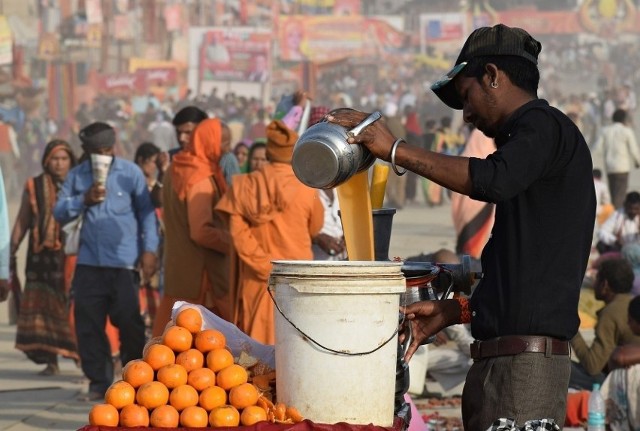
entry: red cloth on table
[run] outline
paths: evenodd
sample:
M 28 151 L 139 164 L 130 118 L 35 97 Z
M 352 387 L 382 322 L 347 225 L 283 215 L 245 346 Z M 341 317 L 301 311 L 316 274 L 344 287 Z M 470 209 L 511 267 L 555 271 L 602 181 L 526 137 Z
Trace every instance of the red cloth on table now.
M 309 420 L 305 420 L 297 424 L 276 424 L 268 422 L 261 422 L 252 426 L 246 426 L 222 428 L 215 428 L 215 431 L 400 431 L 405 428 L 403 420 L 396 417 L 393 427 L 383 427 L 370 424 L 368 425 L 354 425 L 345 423 L 329 424 L 325 424 L 315 423 Z M 145 428 L 131 428 L 87 425 L 77 431 L 120 431 L 133 430 L 166 431 L 166 428 L 155 428 L 151 427 Z M 192 428 L 181 427 L 171 429 L 177 431 L 191 431 L 214 430 L 214 428 Z

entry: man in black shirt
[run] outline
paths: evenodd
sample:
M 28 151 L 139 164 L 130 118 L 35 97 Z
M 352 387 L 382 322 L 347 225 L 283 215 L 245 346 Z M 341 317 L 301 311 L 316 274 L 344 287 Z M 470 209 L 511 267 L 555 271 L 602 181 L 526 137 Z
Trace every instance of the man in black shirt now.
M 412 146 L 393 136 L 383 122 L 374 123 L 348 142 L 365 145 L 375 156 L 390 161 L 395 174 L 401 174 L 398 164 L 451 190 L 479 200 L 496 204 L 495 224 L 481 259 L 484 275 L 469 301 L 458 299 L 419 302 L 406 308 L 405 312 L 412 327 L 414 338 L 405 356 L 407 360 L 428 337 L 453 324 L 469 322 L 475 342 L 470 347 L 474 363 L 467 376 L 462 403 L 465 430 L 487 430 L 497 418 L 511 418 L 521 427 L 526 421 L 550 418 L 563 426 L 570 369 L 569 342 L 580 327 L 577 308 L 580 289 L 590 252 L 596 205 L 590 151 L 580 131 L 568 117 L 537 97 L 539 78 L 537 59 L 542 45 L 522 29 L 496 25 L 475 30 L 466 41 L 453 69 L 431 88 L 451 108 L 463 110 L 464 120 L 495 140 L 497 150 L 485 159 L 460 157 L 436 153 Z M 332 112 L 328 119 L 350 129 L 367 115 L 349 110 Z

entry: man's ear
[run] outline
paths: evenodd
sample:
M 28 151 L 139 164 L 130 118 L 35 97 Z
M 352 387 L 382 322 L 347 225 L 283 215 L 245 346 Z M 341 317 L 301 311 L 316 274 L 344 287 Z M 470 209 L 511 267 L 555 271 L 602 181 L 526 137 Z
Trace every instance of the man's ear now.
M 488 84 L 493 83 L 497 83 L 499 86 L 500 82 L 499 75 L 500 75 L 500 71 L 496 65 L 492 63 L 487 63 L 485 66 L 485 76 L 487 76 L 488 80 Z

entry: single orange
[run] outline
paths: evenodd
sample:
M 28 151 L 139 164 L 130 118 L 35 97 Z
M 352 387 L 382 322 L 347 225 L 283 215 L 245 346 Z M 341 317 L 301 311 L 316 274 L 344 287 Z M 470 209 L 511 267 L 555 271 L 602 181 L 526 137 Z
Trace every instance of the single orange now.
M 166 365 L 175 363 L 175 354 L 171 348 L 162 344 L 154 344 L 149 346 L 145 354 L 142 359 L 149 364 L 153 369 L 155 371 Z
M 201 330 L 203 321 L 201 313 L 198 309 L 189 307 L 190 308 L 185 308 L 179 311 L 175 319 L 176 325 L 183 327 L 193 334 L 197 333 Z
M 200 393 L 199 400 L 199 405 L 207 411 L 211 411 L 213 408 L 221 406 L 227 404 L 227 395 L 226 391 L 218 386 L 212 386 L 205 389 Z
M 118 409 L 112 405 L 104 403 L 106 404 L 95 404 L 91 409 L 89 413 L 89 424 L 96 426 L 118 426 L 119 422 L 119 414 Z
M 157 371 L 156 380 L 166 385 L 168 389 L 172 389 L 176 387 L 187 383 L 188 374 L 186 370 L 182 365 L 178 364 L 170 364 L 164 366 Z
M 149 427 L 149 414 L 148 409 L 144 407 L 137 404 L 130 404 L 122 408 L 120 412 L 120 418 L 119 425 L 122 427 Z
M 169 327 L 164 331 L 163 336 L 163 344 L 169 347 L 175 352 L 181 352 L 190 349 L 192 346 L 193 340 L 193 336 L 189 330 L 183 327 L 174 325 Z
M 206 329 L 196 333 L 194 343 L 196 349 L 197 349 L 204 353 L 208 352 L 214 349 L 223 348 L 226 346 L 226 339 L 223 333 L 217 330 L 213 329 Z
M 177 411 L 183 411 L 186 407 L 198 405 L 199 397 L 198 391 L 190 385 L 185 384 L 177 387 L 172 390 L 169 397 L 169 404 L 176 408 Z
M 216 378 L 215 374 L 211 369 L 207 368 L 199 368 L 193 370 L 188 373 L 187 384 L 193 386 L 197 391 L 201 391 L 208 387 L 216 385 Z
M 155 408 L 168 403 L 169 395 L 169 389 L 162 383 L 157 381 L 153 381 L 144 384 L 138 388 L 136 395 L 136 401 L 138 404 L 151 410 Z
M 175 363 L 181 365 L 189 372 L 196 369 L 203 367 L 204 363 L 204 357 L 203 353 L 196 349 L 191 349 L 181 352 L 176 356 Z
M 151 413 L 149 423 L 151 427 L 166 428 L 177 428 L 179 425 L 179 413 L 173 406 L 169 405 L 165 405 L 155 408 Z
M 219 371 L 216 376 L 216 384 L 225 390 L 229 390 L 234 387 L 242 384 L 248 382 L 248 373 L 246 369 L 240 365 L 236 364 L 233 364 Z
M 191 406 L 185 408 L 180 414 L 180 425 L 184 427 L 201 428 L 207 427 L 208 423 L 208 413 L 202 407 L 196 406 Z
M 229 392 L 229 403 L 235 407 L 240 410 L 245 408 L 256 404 L 260 395 L 257 388 L 253 384 L 249 383 L 245 383 L 232 387 Z
M 237 409 L 230 405 L 225 405 L 223 406 L 217 407 L 212 410 L 209 415 L 209 424 L 213 427 L 234 427 L 240 425 L 240 415 Z
M 143 384 L 154 380 L 154 371 L 152 367 L 142 359 L 137 359 L 131 361 L 126 364 L 122 371 L 123 380 L 131 385 L 132 387 L 137 388 Z
M 162 336 L 158 336 L 150 339 L 145 345 L 143 349 L 142 356 L 145 357 L 147 353 L 147 351 L 151 345 L 160 344 L 162 344 Z
M 231 352 L 225 348 L 217 348 L 219 349 L 214 349 L 207 353 L 206 360 L 206 366 L 210 369 L 217 373 L 219 371 L 235 363 L 233 356 Z
M 107 390 L 105 394 L 105 402 L 112 405 L 119 410 L 125 406 L 135 402 L 136 391 L 132 385 L 122 380 L 114 382 Z
M 253 405 L 254 406 L 249 406 L 243 409 L 240 417 L 240 421 L 241 425 L 245 426 L 249 426 L 253 425 L 258 422 L 265 421 L 267 420 L 267 412 L 263 408 L 259 406 Z

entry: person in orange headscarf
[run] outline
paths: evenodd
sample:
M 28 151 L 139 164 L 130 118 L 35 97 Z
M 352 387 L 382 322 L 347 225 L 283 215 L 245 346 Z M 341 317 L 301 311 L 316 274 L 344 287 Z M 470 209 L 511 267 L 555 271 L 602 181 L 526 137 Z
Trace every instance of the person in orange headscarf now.
M 175 156 L 164 179 L 163 192 L 165 234 L 164 269 L 164 294 L 156 313 L 152 333 L 154 337 L 160 335 L 169 321 L 173 304 L 179 299 L 203 305 L 224 319 L 231 320 L 231 306 L 228 294 L 228 280 L 230 239 L 221 216 L 212 210 L 226 190 L 227 185 L 219 165 L 222 142 L 231 139 L 229 129 L 217 119 L 207 119 L 198 124 L 194 131 L 189 144 Z
M 62 184 L 71 168 L 76 164 L 76 158 L 70 146 L 66 141 L 55 139 L 47 144 L 42 159 L 43 172 L 27 181 L 13 229 L 10 244 L 10 254 L 14 271 L 16 264 L 16 254 L 27 233 L 29 238 L 25 269 L 25 288 L 18 315 L 15 347 L 25 353 L 33 363 L 47 365 L 39 374 L 47 376 L 59 374 L 58 355 L 79 361 L 76 339 L 69 316 L 69 292 L 65 277 L 73 266 L 71 255 L 66 257 L 63 246 L 64 240 L 61 225 L 53 218 L 53 209 Z
M 275 337 L 273 304 L 267 291 L 267 284 L 273 260 L 288 259 L 313 260 L 311 238 L 320 231 L 324 220 L 324 210 L 317 191 L 302 184 L 294 174 L 291 164 L 293 147 L 298 138 L 297 132 L 288 129 L 282 121 L 274 120 L 267 127 L 267 158 L 270 162 L 259 170 L 248 174 L 235 176 L 230 190 L 218 203 L 216 210 L 228 215 L 232 244 L 235 251 L 232 274 L 235 278 L 231 288 L 232 302 L 235 307 L 232 321 L 243 331 L 257 341 L 274 345 Z
M 461 254 L 467 254 L 474 258 L 479 259 L 483 249 L 489 238 L 494 221 L 495 204 L 475 200 L 465 195 L 452 192 L 451 199 L 451 212 L 457 238 L 456 253 Z M 471 133 L 461 156 L 468 157 L 485 158 L 496 150 L 494 140 L 486 136 L 476 128 Z

